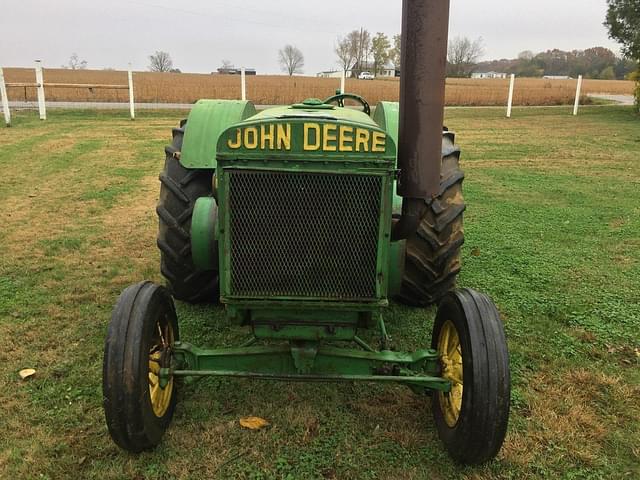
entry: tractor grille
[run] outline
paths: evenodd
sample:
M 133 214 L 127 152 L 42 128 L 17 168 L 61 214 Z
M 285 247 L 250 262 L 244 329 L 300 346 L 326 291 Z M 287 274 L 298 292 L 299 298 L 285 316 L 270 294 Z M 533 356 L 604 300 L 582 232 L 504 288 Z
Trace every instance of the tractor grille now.
M 381 201 L 382 177 L 374 176 L 229 170 L 229 184 L 231 295 L 251 297 L 302 297 L 341 300 L 371 299 L 376 297 L 376 271 Z

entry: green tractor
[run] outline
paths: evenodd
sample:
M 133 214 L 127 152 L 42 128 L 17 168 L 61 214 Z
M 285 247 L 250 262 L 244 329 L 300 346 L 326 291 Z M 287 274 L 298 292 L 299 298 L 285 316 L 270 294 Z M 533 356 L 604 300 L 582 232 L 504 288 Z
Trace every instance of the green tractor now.
M 158 207 L 161 268 L 168 287 L 145 282 L 127 288 L 116 302 L 105 344 L 103 383 L 105 413 L 110 434 L 118 446 L 135 453 L 158 445 L 173 416 L 178 378 L 211 376 L 281 380 L 396 382 L 421 395 L 430 394 L 437 431 L 450 455 L 460 463 L 477 464 L 493 458 L 501 448 L 507 428 L 510 397 L 510 373 L 504 330 L 497 309 L 487 296 L 470 289 L 454 290 L 463 239 L 462 174 L 452 132 L 442 132 L 448 1 L 428 2 L 405 0 L 403 12 L 403 68 L 400 103 L 380 102 L 373 115 L 367 101 L 350 93 L 257 112 L 251 102 L 206 100 L 196 103 L 187 120 L 173 131 L 173 144 L 167 148 Z M 221 301 L 229 318 L 248 329 L 248 341 L 234 348 L 203 348 L 181 341 L 173 298 L 188 302 Z M 390 299 L 419 307 L 438 303 L 431 344 L 415 352 L 392 351 L 383 318 Z M 360 332 L 377 328 L 380 345 L 367 344 Z M 347 100 L 359 102 L 361 110 L 344 107 Z

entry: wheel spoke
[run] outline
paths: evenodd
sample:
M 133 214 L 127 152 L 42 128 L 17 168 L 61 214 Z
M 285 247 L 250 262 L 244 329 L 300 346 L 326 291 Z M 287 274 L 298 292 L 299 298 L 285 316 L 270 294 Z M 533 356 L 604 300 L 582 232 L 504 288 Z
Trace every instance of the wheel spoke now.
M 150 360 L 149 363 L 149 371 L 153 374 L 157 376 L 159 376 L 160 372 L 160 364 L 154 361 Z

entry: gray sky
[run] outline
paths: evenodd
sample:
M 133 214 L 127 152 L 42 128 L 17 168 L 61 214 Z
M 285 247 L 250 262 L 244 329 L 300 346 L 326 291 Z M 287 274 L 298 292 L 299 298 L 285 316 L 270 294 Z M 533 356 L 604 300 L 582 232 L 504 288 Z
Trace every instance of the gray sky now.
M 175 66 L 186 72 L 212 72 L 227 58 L 237 66 L 255 67 L 260 73 L 279 73 L 277 50 L 287 43 L 297 45 L 305 55 L 305 74 L 314 75 L 319 71 L 337 68 L 333 48 L 337 37 L 361 26 L 372 32 L 399 33 L 401 0 L 316 0 L 312 2 L 289 0 L 191 0 L 187 1 L 167 0 L 5 0 L 0 11 L 0 66 L 31 66 L 34 59 L 42 59 L 45 67 L 60 67 L 74 51 L 89 62 L 89 68 L 111 67 L 123 70 L 131 61 L 135 70 L 146 70 L 148 63 L 147 57 L 157 49 L 171 53 Z M 606 0 L 451 0 L 450 36 L 484 37 L 485 59 L 513 58 L 522 50 L 540 51 L 556 47 L 565 50 L 604 46 L 618 52 L 619 46 L 608 38 L 603 22 L 606 9 Z

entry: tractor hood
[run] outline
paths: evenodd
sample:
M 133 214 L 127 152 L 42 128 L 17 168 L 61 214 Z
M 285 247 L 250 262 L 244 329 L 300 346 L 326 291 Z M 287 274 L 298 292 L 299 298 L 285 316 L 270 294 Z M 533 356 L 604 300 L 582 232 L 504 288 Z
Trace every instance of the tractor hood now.
M 222 132 L 218 139 L 216 151 L 219 159 L 226 158 L 252 159 L 259 158 L 267 159 L 293 156 L 297 158 L 332 160 L 372 160 L 377 158 L 386 162 L 396 160 L 396 147 L 392 138 L 364 113 L 350 109 L 321 104 L 311 106 L 305 103 L 291 106 L 268 109 L 231 126 Z

